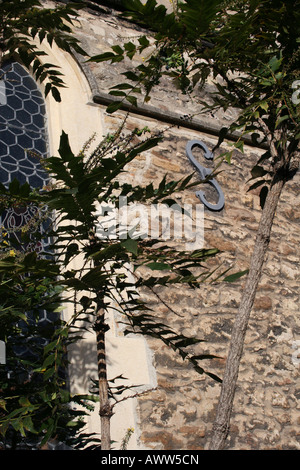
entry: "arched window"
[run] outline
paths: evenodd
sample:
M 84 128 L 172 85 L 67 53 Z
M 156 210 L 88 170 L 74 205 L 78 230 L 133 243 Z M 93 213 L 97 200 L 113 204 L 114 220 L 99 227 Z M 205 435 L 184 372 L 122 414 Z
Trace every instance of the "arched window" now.
M 0 73 L 0 163 L 0 181 L 6 188 L 16 180 L 21 184 L 27 183 L 33 188 L 42 188 L 47 185 L 49 178 L 40 161 L 48 154 L 48 138 L 44 98 L 35 81 L 23 67 L 18 62 L 10 62 L 3 66 Z M 3 230 L 10 234 L 16 239 L 20 249 L 24 248 L 28 249 L 28 245 L 22 245 L 20 238 L 20 230 L 36 215 L 37 208 L 31 205 L 24 207 L 13 207 L 6 210 L 1 217 L 1 225 Z M 33 248 L 37 251 L 43 251 L 48 243 L 45 239 L 43 243 L 39 243 Z M 45 230 L 45 223 L 40 226 L 41 231 Z
M 45 105 L 43 97 L 34 80 L 28 73 L 19 63 L 14 62 L 5 65 L 1 70 L 1 90 L 0 139 L 0 163 L 1 167 L 0 180 L 4 185 L 9 184 L 15 178 L 21 183 L 28 183 L 33 187 L 41 187 L 47 183 L 48 177 L 40 163 L 39 158 L 44 157 L 47 153 L 47 134 L 45 114 Z
M 42 164 L 42 160 L 48 155 L 48 139 L 45 100 L 35 81 L 25 69 L 17 61 L 4 64 L 0 71 L 0 182 L 7 188 L 11 185 L 18 184 L 22 185 L 26 183 L 32 188 L 44 188 L 49 182 L 49 177 Z M 21 252 L 35 251 L 44 256 L 49 254 L 50 237 L 44 236 L 49 226 L 50 220 L 47 210 L 41 209 L 32 204 L 25 204 L 21 206 L 17 204 L 5 209 L 0 215 L 2 243 L 6 236 L 9 241 L 9 247 Z M 56 320 L 57 314 L 40 309 L 38 320 L 30 312 L 26 312 L 28 322 L 21 321 L 19 325 L 24 333 L 33 324 L 37 321 L 40 327 L 48 327 Z M 22 335 L 14 341 L 17 346 L 13 348 L 16 355 L 30 358 L 33 354 L 32 343 L 45 345 L 45 340 L 41 337 L 29 337 L 31 346 L 25 342 Z M 26 237 L 22 235 L 26 226 L 30 227 L 33 221 L 37 221 L 37 226 L 41 236 L 32 238 L 29 229 Z

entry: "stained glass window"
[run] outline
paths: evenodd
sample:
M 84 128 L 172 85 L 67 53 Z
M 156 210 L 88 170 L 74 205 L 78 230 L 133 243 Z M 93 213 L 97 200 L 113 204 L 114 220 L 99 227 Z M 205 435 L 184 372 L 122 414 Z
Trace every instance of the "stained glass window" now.
M 42 160 L 47 154 L 47 128 L 44 98 L 37 86 L 35 81 L 19 63 L 13 62 L 5 65 L 0 72 L 0 182 L 6 187 L 16 178 L 20 184 L 28 183 L 32 188 L 43 188 L 49 182 L 49 178 L 42 164 Z M 22 246 L 20 238 L 21 229 L 33 218 L 42 217 L 37 208 L 32 206 L 9 208 L 1 217 L 1 225 L 4 230 L 13 235 L 19 245 L 19 249 L 29 249 L 28 244 Z M 33 248 L 39 252 L 45 250 L 49 240 L 44 239 L 43 243 L 39 243 Z M 46 226 L 44 222 L 40 227 L 41 232 L 45 231 Z
M 45 105 L 43 97 L 34 80 L 22 66 L 18 63 L 5 64 L 1 71 L 1 91 L 0 102 L 1 106 L 0 121 L 0 163 L 1 167 L 0 180 L 5 186 L 15 178 L 22 184 L 27 182 L 33 187 L 41 187 L 47 183 L 48 177 L 40 162 L 40 158 L 43 158 L 47 153 L 47 134 L 45 114 Z
M 42 160 L 47 154 L 48 147 L 47 128 L 44 98 L 35 81 L 23 67 L 18 62 L 11 62 L 2 67 L 0 71 L 0 182 L 7 188 L 15 179 L 21 184 L 27 183 L 33 188 L 42 188 L 49 183 L 49 178 L 42 164 Z M 39 208 L 32 204 L 28 205 L 9 207 L 0 216 L 2 241 L 4 234 L 9 238 L 10 246 L 21 252 L 34 251 L 45 257 L 49 252 L 49 246 L 51 241 L 49 237 L 43 237 L 50 223 L 48 211 Z M 55 319 L 53 313 L 41 309 L 38 321 L 41 327 L 52 324 Z M 27 237 L 22 236 L 25 227 L 36 221 L 40 235 L 40 240 L 36 239 L 32 240 L 28 229 Z M 16 351 L 17 355 L 29 356 L 32 352 L 27 346 L 26 341 L 22 341 L 22 334 Z M 30 312 L 26 312 L 29 324 L 35 321 Z M 36 338 L 36 341 L 44 343 L 43 338 Z M 24 323 L 22 327 L 24 332 L 27 327 Z
M 42 189 L 49 184 L 49 178 L 43 166 L 43 159 L 48 155 L 48 142 L 45 100 L 35 81 L 19 63 L 11 62 L 0 69 L 0 183 L 7 188 L 11 185 L 28 183 L 30 187 Z M 54 331 L 60 321 L 59 313 L 55 311 L 55 304 L 47 310 L 38 307 L 43 304 L 43 297 L 41 304 L 34 305 L 32 309 L 25 310 L 26 320 L 20 320 L 16 317 L 17 324 L 9 330 L 5 337 L 6 347 L 5 365 L 0 369 L 0 374 L 7 374 L 12 391 L 15 383 L 32 389 L 39 390 L 43 389 L 43 378 L 34 372 L 43 362 L 44 346 L 50 341 Z M 18 250 L 21 258 L 24 253 L 35 252 L 42 258 L 51 256 L 51 238 L 46 235 L 51 221 L 47 208 L 37 207 L 33 204 L 25 204 L 21 206 L 17 204 L 7 208 L 0 216 L 1 227 L 0 234 L 3 243 L 5 233 L 8 246 L 7 251 L 14 247 Z M 39 448 L 39 436 L 32 436 L 19 438 L 18 449 Z M 4 445 L 9 449 L 16 434 L 14 429 L 9 428 L 4 439 Z M 62 381 L 66 381 L 66 371 L 62 366 L 59 370 Z M 16 293 L 22 297 L 23 287 L 21 282 Z M 53 444 L 53 450 L 65 448 L 60 442 L 58 446 Z M 5 309 L 7 299 L 0 299 Z M 26 273 L 25 280 L 30 279 L 30 274 Z M 43 287 L 47 289 L 47 278 Z M 37 229 L 40 233 L 36 237 Z M 30 230 L 33 225 L 35 230 Z M 29 284 L 25 284 L 25 290 Z

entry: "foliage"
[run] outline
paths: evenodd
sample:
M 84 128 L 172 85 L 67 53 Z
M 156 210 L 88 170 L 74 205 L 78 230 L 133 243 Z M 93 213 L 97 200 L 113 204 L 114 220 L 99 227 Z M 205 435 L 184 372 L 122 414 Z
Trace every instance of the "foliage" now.
M 254 142 L 267 146 L 266 151 L 252 170 L 250 190 L 262 185 L 261 200 L 263 205 L 270 183 L 279 163 L 270 146 L 270 138 L 274 137 L 274 145 L 287 151 L 287 158 L 283 170 L 288 178 L 294 176 L 296 165 L 292 162 L 300 140 L 299 101 L 292 100 L 293 87 L 300 74 L 299 64 L 300 18 L 299 0 L 285 1 L 254 0 L 234 2 L 217 0 L 210 2 L 191 0 L 179 2 L 176 12 L 168 13 L 165 7 L 153 0 L 149 0 L 144 4 L 139 0 L 125 0 L 124 7 L 128 10 L 122 15 L 147 28 L 147 34 L 141 35 L 136 43 L 130 42 L 112 47 L 112 51 L 95 56 L 90 59 L 97 62 L 106 61 L 117 62 L 130 59 L 141 53 L 146 57 L 140 64 L 124 73 L 127 81 L 113 87 L 109 93 L 120 96 L 119 100 L 107 108 L 112 113 L 126 100 L 136 105 L 139 94 L 144 93 L 144 99 L 149 101 L 151 91 L 160 81 L 164 75 L 170 76 L 181 92 L 188 94 L 193 93 L 195 98 L 209 77 L 215 87 L 214 93 L 209 95 L 206 101 L 199 101 L 203 107 L 201 112 L 232 108 L 239 113 L 230 126 L 220 131 L 219 146 L 229 132 L 238 131 L 240 135 L 233 147 L 243 152 L 243 136 L 249 134 Z M 223 154 L 227 161 L 231 161 L 233 150 Z
M 1 391 L 0 408 L 0 429 L 2 445 L 6 448 L 31 448 L 35 446 L 41 446 L 53 437 L 73 446 L 89 444 L 89 436 L 78 441 L 78 433 L 84 426 L 82 419 L 84 412 L 71 410 L 70 404 L 80 404 L 90 409 L 94 398 L 77 395 L 72 396 L 68 390 L 66 373 L 67 361 L 66 348 L 72 340 L 68 325 L 60 318 L 59 314 L 62 303 L 62 290 L 57 281 L 60 266 L 48 255 L 47 259 L 27 249 L 28 245 L 18 245 L 19 251 L 9 242 L 13 235 L 2 231 L 0 270 L 0 323 L 1 339 L 7 344 L 7 363 L 0 368 L 0 387 Z M 40 242 L 40 237 L 34 238 L 35 231 L 31 232 L 31 242 Z M 26 194 L 26 189 L 19 185 L 20 193 Z M 46 311 L 48 321 L 44 319 Z M 17 199 L 16 191 L 13 198 Z
M 19 234 L 2 231 L 2 247 L 0 265 L 1 337 L 7 344 L 7 365 L 1 368 L 1 406 L 0 423 L 3 442 L 12 445 L 28 445 L 28 441 L 40 445 L 54 438 L 80 449 L 84 445 L 96 446 L 98 441 L 84 434 L 84 416 L 92 408 L 95 395 L 72 395 L 69 390 L 66 372 L 68 361 L 66 352 L 69 344 L 80 339 L 86 328 L 96 327 L 97 313 L 100 304 L 104 309 L 113 308 L 123 315 L 126 334 L 134 332 L 156 337 L 175 350 L 199 372 L 219 381 L 217 376 L 201 368 L 198 361 L 215 357 L 211 355 L 193 355 L 188 348 L 203 340 L 187 337 L 160 322 L 138 295 L 138 289 L 182 283 L 195 288 L 210 274 L 204 264 L 206 259 L 217 254 L 217 250 L 197 250 L 193 252 L 177 252 L 152 240 L 131 238 L 129 234 L 118 239 L 97 238 L 97 226 L 99 222 L 98 204 L 117 203 L 119 196 L 126 196 L 129 202 L 158 203 L 173 204 L 172 193 L 193 186 L 190 177 L 168 182 L 165 177 L 157 187 L 149 184 L 146 188 L 120 183 L 119 178 L 133 159 L 142 152 L 153 148 L 161 140 L 161 135 L 142 136 L 149 133 L 147 128 L 124 135 L 119 131 L 114 135 L 109 135 L 88 155 L 92 139 L 77 156 L 73 154 L 66 134 L 62 133 L 58 156 L 41 161 L 55 182 L 42 190 L 32 190 L 27 183 L 22 185 L 15 180 L 6 188 L 0 184 L 1 200 L 1 211 L 33 205 L 37 210 Z M 74 313 L 67 323 L 58 314 L 67 301 L 74 305 Z M 47 238 L 53 241 L 52 249 L 37 254 L 37 247 Z M 166 275 L 144 276 L 138 272 L 144 265 L 153 273 L 165 271 Z M 111 383 L 110 392 L 117 404 L 120 390 Z M 79 255 L 84 258 L 77 270 L 69 263 Z M 51 324 L 40 321 L 42 311 L 53 317 Z M 124 273 L 124 267 L 134 274 L 133 282 Z M 44 231 L 39 230 L 46 218 L 48 222 Z M 80 404 L 84 410 L 74 409 L 72 404 Z M 27 344 L 26 354 L 17 354 Z M 195 268 L 202 273 L 193 274 Z
M 38 47 L 33 41 L 46 42 L 51 46 L 55 43 L 60 49 L 70 53 L 75 51 L 86 56 L 78 41 L 72 34 L 72 18 L 77 15 L 77 11 L 80 7 L 80 3 L 73 3 L 53 8 L 44 8 L 39 0 L 5 0 L 0 3 L 0 42 L 1 64 L 5 61 L 12 59 L 22 62 L 27 68 L 31 68 L 35 78 L 41 82 L 46 81 L 45 90 L 45 95 L 51 92 L 56 101 L 61 101 L 59 89 L 64 86 L 62 74 L 54 64 L 48 63 L 44 60 L 47 54 Z
M 231 150 L 220 155 L 230 163 L 235 149 L 243 153 L 245 136 L 250 137 L 254 144 L 266 150 L 257 159 L 249 177 L 249 191 L 260 187 L 260 201 L 262 212 L 250 261 L 248 274 L 234 322 L 215 421 L 213 427 L 210 449 L 223 450 L 228 432 L 239 369 L 248 324 L 270 239 L 273 222 L 284 186 L 298 172 L 300 160 L 300 106 L 299 93 L 300 57 L 299 53 L 300 31 L 300 0 L 228 0 L 207 2 L 195 0 L 176 1 L 174 12 L 170 13 L 154 0 L 123 0 L 127 11 L 124 16 L 145 28 L 145 33 L 140 36 L 137 43 L 130 42 L 112 47 L 112 51 L 102 54 L 90 59 L 100 62 L 108 60 L 112 62 L 129 61 L 142 53 L 144 57 L 138 66 L 128 68 L 124 73 L 127 81 L 113 87 L 111 94 L 121 97 L 107 111 L 112 112 L 122 106 L 124 99 L 137 106 L 137 98 L 143 94 L 147 102 L 153 89 L 165 75 L 172 79 L 179 92 L 190 95 L 200 104 L 200 113 L 231 109 L 232 123 L 220 130 L 218 142 L 215 147 L 219 147 L 229 134 L 238 136 Z M 205 86 L 208 82 L 212 90 L 205 94 Z
M 60 319 L 58 310 L 61 303 L 61 288 L 57 283 L 59 268 L 50 252 L 37 254 L 45 241 L 45 223 L 50 214 L 36 203 L 33 190 L 26 184 L 22 185 L 15 179 L 8 188 L 1 187 L 2 197 L 0 203 L 2 212 L 13 208 L 17 212 L 27 208 L 31 220 L 17 233 L 6 231 L 1 226 L 0 267 L 0 294 L 1 304 L 0 311 L 1 339 L 7 344 L 7 364 L 0 369 L 1 377 L 0 425 L 3 445 L 8 448 L 21 448 L 30 445 L 41 445 L 55 435 L 64 441 L 80 446 L 84 440 L 89 443 L 88 435 L 78 441 L 76 435 L 83 427 L 82 418 L 83 412 L 73 412 L 69 403 L 76 402 L 89 407 L 87 397 L 71 396 L 66 385 L 65 367 L 67 363 L 66 348 L 71 339 L 68 333 L 69 326 Z M 59 48 L 70 53 L 73 50 L 84 54 L 77 40 L 71 33 L 72 17 L 76 16 L 79 5 L 75 4 L 47 9 L 39 1 L 31 0 L 9 1 L 0 1 L 0 64 L 12 60 L 17 60 L 32 70 L 35 78 L 41 82 L 46 82 L 44 89 L 46 96 L 50 91 L 56 100 L 60 101 L 59 87 L 64 86 L 61 73 L 56 66 L 45 61 L 46 53 L 40 50 L 37 43 L 47 42 L 51 47 L 55 42 Z M 52 323 L 43 319 L 46 311 Z
M 218 250 L 197 250 L 190 252 L 171 250 L 166 246 L 162 246 L 159 240 L 132 238 L 130 233 L 120 233 L 118 226 L 116 239 L 97 238 L 97 226 L 99 226 L 99 212 L 96 207 L 103 204 L 119 204 L 120 198 L 126 196 L 127 203 L 139 203 L 150 204 L 160 202 L 170 206 L 175 200 L 169 197 L 172 193 L 186 189 L 193 185 L 190 177 L 177 181 L 166 181 L 166 177 L 155 187 L 151 184 L 145 187 L 133 186 L 128 183 L 120 183 L 119 176 L 127 170 L 127 165 L 139 154 L 156 146 L 161 139 L 161 135 L 149 135 L 143 138 L 144 134 L 148 134 L 148 129 L 140 131 L 136 129 L 131 133 L 123 135 L 118 131 L 115 135 L 106 137 L 88 158 L 84 152 L 77 156 L 72 153 L 66 134 L 61 135 L 60 156 L 47 159 L 47 167 L 58 185 L 41 197 L 45 203 L 60 215 L 59 220 L 77 221 L 71 225 L 58 227 L 56 234 L 56 246 L 60 247 L 60 257 L 65 267 L 78 255 L 84 255 L 84 267 L 78 272 L 65 270 L 63 284 L 76 290 L 77 294 L 81 291 L 91 293 L 88 301 L 85 293 L 79 300 L 80 307 L 85 312 L 98 304 L 100 295 L 104 308 L 112 306 L 126 317 L 127 333 L 134 331 L 158 337 L 181 353 L 182 357 L 190 357 L 184 351 L 185 347 L 198 341 L 176 333 L 162 324 L 149 312 L 149 308 L 142 302 L 137 293 L 138 288 L 181 283 L 193 286 L 199 286 L 203 277 L 203 270 L 207 276 L 209 271 L 203 265 L 206 259 L 217 254 Z M 142 266 L 146 266 L 155 272 L 166 270 L 167 276 L 140 276 L 138 268 Z M 125 266 L 132 269 L 135 275 L 134 281 L 129 280 L 122 270 Z M 197 361 L 191 361 L 196 368 L 203 373 L 211 374 L 198 367 Z M 193 268 L 202 268 L 201 274 L 193 274 Z M 92 261 L 92 267 L 87 263 Z
M 130 233 L 111 239 L 98 237 L 99 205 L 116 204 L 123 196 L 130 203 L 154 204 L 160 202 L 170 205 L 176 201 L 172 194 L 194 186 L 190 176 L 179 181 L 167 181 L 166 176 L 155 188 L 153 184 L 142 187 L 120 182 L 120 178 L 137 155 L 154 147 L 161 140 L 161 135 L 145 136 L 149 129 L 136 130 L 132 133 L 109 135 L 89 154 L 89 142 L 78 156 L 73 153 L 66 134 L 62 133 L 58 155 L 43 162 L 56 183 L 52 188 L 38 192 L 14 182 L 8 188 L 0 187 L 4 209 L 14 204 L 35 204 L 45 214 L 55 211 L 57 219 L 47 235 L 53 237 L 53 254 L 42 258 L 31 252 L 17 253 L 14 246 L 5 244 L 0 266 L 1 322 L 3 335 L 12 348 L 24 337 L 35 353 L 25 360 L 13 354 L 15 376 L 2 376 L 1 421 L 3 435 L 14 429 L 14 436 L 43 435 L 43 442 L 54 437 L 81 445 L 77 432 L 82 430 L 81 412 L 72 410 L 69 403 L 76 402 L 90 409 L 93 396 L 70 396 L 63 373 L 67 364 L 65 353 L 68 343 L 81 338 L 77 320 L 85 319 L 86 325 L 98 331 L 98 310 L 114 309 L 122 316 L 126 334 L 136 332 L 158 338 L 175 350 L 201 374 L 206 374 L 216 380 L 220 379 L 200 366 L 202 359 L 213 359 L 213 355 L 193 355 L 193 346 L 202 340 L 187 337 L 161 322 L 138 295 L 139 289 L 180 284 L 195 288 L 211 275 L 203 263 L 218 250 L 198 250 L 194 252 L 178 252 L 153 240 L 133 238 Z M 209 78 L 215 86 L 215 92 L 202 102 L 202 111 L 233 108 L 237 111 L 237 117 L 228 128 L 221 130 L 218 146 L 223 142 L 228 132 L 239 131 L 240 135 L 233 147 L 243 151 L 243 136 L 250 134 L 253 141 L 265 146 L 267 151 L 256 163 L 251 172 L 250 189 L 261 187 L 261 207 L 278 179 L 291 179 L 299 166 L 299 102 L 292 99 L 293 86 L 299 74 L 299 1 L 242 0 L 237 2 L 214 0 L 210 2 L 191 0 L 179 3 L 171 14 L 154 1 L 125 0 L 126 18 L 148 28 L 153 33 L 140 36 L 137 43 L 130 41 L 92 59 L 97 62 L 131 60 L 138 54 L 146 55 L 141 64 L 125 73 L 126 81 L 112 88 L 111 94 L 119 98 L 107 110 L 113 112 L 120 108 L 125 100 L 136 106 L 138 97 L 144 93 L 148 102 L 152 90 L 164 75 L 172 78 L 180 92 L 197 95 Z M 0 11 L 6 16 L 8 27 L 2 30 L 4 59 L 17 55 L 26 66 L 32 65 L 36 77 L 41 81 L 48 79 L 46 93 L 52 92 L 55 99 L 60 99 L 57 88 L 64 85 L 53 64 L 43 64 L 39 59 L 40 51 L 29 42 L 31 38 L 56 42 L 63 50 L 84 53 L 70 33 L 71 16 L 77 13 L 69 6 L 49 11 L 41 10 L 39 2 L 25 0 L 25 2 L 1 2 Z M 57 315 L 55 328 L 42 330 L 38 319 L 41 308 L 55 312 L 62 301 L 61 290 L 74 293 L 74 315 L 66 325 Z M 69 263 L 81 255 L 84 264 L 77 271 Z M 117 404 L 120 389 L 111 387 L 112 396 Z M 41 241 L 41 235 L 33 230 L 28 238 Z M 236 280 L 243 272 L 223 279 L 228 282 Z M 46 339 L 46 345 L 36 344 L 41 335 Z M 67 421 L 70 433 L 62 435 Z M 232 151 L 223 155 L 230 163 Z M 143 266 L 150 270 L 150 275 L 144 276 Z M 7 291 L 16 293 L 7 298 Z M 130 271 L 135 281 L 127 276 Z
M 142 261 L 154 270 L 168 269 L 171 275 L 138 280 L 138 286 L 152 287 L 161 284 L 184 282 L 196 287 L 202 279 L 192 274 L 191 268 L 200 266 L 207 258 L 216 254 L 217 250 L 201 251 L 197 253 L 172 255 L 172 265 L 163 262 L 171 256 L 161 247 L 154 265 L 147 262 L 147 251 L 150 262 L 156 254 L 151 244 L 128 238 L 118 242 L 100 241 L 94 236 L 97 219 L 95 212 L 98 203 L 116 201 L 116 191 L 130 202 L 145 201 L 172 203 L 171 194 L 192 186 L 191 177 L 175 182 L 162 181 L 157 189 L 150 185 L 145 188 L 118 183 L 118 177 L 128 163 L 140 153 L 152 148 L 162 137 L 158 135 L 130 147 L 130 142 L 147 130 L 137 131 L 123 139 L 119 133 L 107 137 L 87 159 L 85 150 L 76 157 L 72 152 L 66 134 L 62 133 L 59 157 L 52 157 L 43 163 L 56 182 L 55 187 L 35 191 L 27 184 L 21 185 L 16 179 L 6 188 L 0 184 L 1 200 L 1 211 L 31 207 L 31 218 L 19 233 L 1 231 L 0 282 L 0 313 L 1 335 L 7 346 L 7 364 L 1 368 L 1 402 L 0 427 L 3 445 L 9 448 L 23 448 L 41 446 L 54 438 L 76 448 L 87 446 L 97 448 L 97 439 L 84 433 L 84 415 L 93 408 L 94 395 L 72 395 L 69 390 L 66 372 L 68 363 L 67 350 L 69 344 L 81 338 L 81 330 L 77 320 L 95 318 L 99 300 L 104 308 L 119 295 L 117 309 L 125 314 L 127 331 L 136 331 L 158 337 L 179 352 L 182 358 L 187 358 L 199 373 L 206 373 L 218 381 L 216 376 L 199 367 L 198 361 L 205 357 L 187 355 L 186 349 L 198 341 L 174 332 L 171 328 L 159 323 L 137 296 L 136 285 L 129 282 L 119 270 L 127 263 Z M 47 41 L 51 47 L 54 42 L 62 50 L 85 54 L 71 32 L 72 19 L 79 7 L 76 3 L 45 10 L 39 1 L 26 0 L 17 2 L 0 2 L 1 28 L 1 63 L 14 59 L 31 68 L 36 79 L 45 83 L 45 94 L 51 93 L 60 102 L 59 88 L 64 86 L 61 74 L 57 67 L 44 61 L 44 54 L 32 40 Z M 74 302 L 74 315 L 67 323 L 58 315 L 62 307 L 68 301 Z M 70 261 L 77 256 L 84 254 L 84 265 L 77 271 L 68 268 Z M 53 241 L 52 249 L 40 252 L 46 238 Z M 116 402 L 120 389 L 113 386 L 109 388 Z M 66 289 L 75 293 L 74 299 L 65 299 Z M 45 311 L 52 321 L 48 323 L 42 320 Z M 68 222 L 67 226 L 56 225 L 57 221 Z M 58 220 L 53 220 L 53 209 Z M 75 404 L 82 407 L 73 409 Z

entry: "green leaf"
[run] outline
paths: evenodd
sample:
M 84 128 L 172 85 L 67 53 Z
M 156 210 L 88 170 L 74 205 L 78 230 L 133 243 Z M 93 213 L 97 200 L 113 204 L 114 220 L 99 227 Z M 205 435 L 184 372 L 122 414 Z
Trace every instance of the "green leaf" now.
M 18 418 L 20 419 L 15 419 L 11 420 L 11 423 L 13 427 L 16 431 L 19 431 L 22 436 L 25 437 L 25 433 L 23 423 L 22 418 Z
M 148 47 L 150 43 L 147 37 L 145 36 L 141 36 L 143 37 L 139 37 L 138 40 L 141 46 L 143 46 L 143 48 Z
M 45 360 L 42 366 L 42 368 L 46 369 L 49 365 L 51 365 L 55 362 L 56 356 L 55 358 L 55 354 L 51 354 L 53 355 L 49 355 Z
M 29 184 L 27 183 L 23 183 L 25 184 L 21 185 L 19 193 L 21 197 L 29 197 L 30 191 L 31 193 L 31 188 Z
M 22 396 L 21 398 L 20 396 L 19 402 L 21 406 L 27 407 L 31 405 L 30 401 L 29 401 L 28 397 L 24 396 Z
M 247 274 L 249 270 L 248 269 L 243 271 L 242 271 L 232 274 L 228 276 L 223 279 L 224 282 L 234 282 L 239 279 L 243 276 Z
M 23 423 L 25 429 L 32 433 L 37 434 L 37 430 L 35 428 L 31 417 L 29 416 L 28 416 L 24 418 Z
M 122 55 L 124 52 L 124 50 L 118 45 L 114 45 L 113 47 L 112 45 L 112 50 L 118 55 Z
M 127 79 L 135 82 L 139 81 L 139 79 L 140 79 L 138 75 L 132 71 L 127 71 L 122 73 Z
M 61 95 L 58 89 L 54 86 L 53 87 L 52 85 L 51 90 L 52 95 L 56 102 L 60 102 L 62 101 L 61 99 Z
M 46 370 L 43 376 L 45 381 L 46 381 L 55 374 L 55 367 L 53 367 L 51 368 Z
M 9 190 L 11 195 L 19 195 L 20 189 L 20 184 L 18 180 L 16 179 L 14 179 L 9 185 Z
M 131 42 L 129 42 L 124 44 L 124 47 L 126 51 L 126 55 L 131 59 L 133 58 L 136 52 L 136 46 Z
M 264 101 L 260 103 L 259 106 L 261 108 L 266 111 L 268 111 L 269 106 L 267 101 Z
M 126 100 L 131 104 L 136 107 L 137 107 L 137 98 L 133 96 L 129 95 L 127 97 L 126 95 Z
M 275 55 L 274 57 L 272 57 L 268 64 L 271 69 L 274 73 L 276 71 L 280 68 L 283 58 L 284 57 L 282 57 L 278 59 L 277 58 Z
M 126 90 L 132 89 L 132 85 L 126 83 L 122 83 L 117 85 L 116 85 L 112 87 L 111 88 L 111 89 Z
M 240 141 L 234 143 L 234 147 L 238 149 L 242 152 L 244 152 L 244 142 L 240 140 Z
M 106 112 L 110 114 L 114 113 L 116 111 L 122 107 L 123 102 L 121 101 L 114 101 L 113 103 L 109 104 L 107 108 L 106 107 Z
M 126 93 L 122 91 L 118 90 L 113 90 L 109 91 L 109 94 L 115 96 L 126 96 Z
M 276 124 L 275 127 L 277 128 L 280 124 L 288 119 L 289 119 L 289 115 L 283 115 L 285 116 L 281 116 L 276 120 Z
M 253 179 L 264 176 L 265 175 L 268 173 L 264 168 L 258 165 L 256 165 L 252 168 L 251 173 Z
M 105 52 L 105 53 L 98 55 L 94 56 L 90 59 L 87 61 L 100 62 L 106 61 L 110 60 L 113 60 L 115 58 L 115 54 L 112 52 Z
M 42 441 L 41 442 L 41 446 L 45 444 L 50 438 L 52 434 L 55 430 L 55 420 L 51 418 L 46 421 L 48 422 L 44 424 L 45 428 L 43 429 L 47 432 L 46 433 L 44 436 Z
M 26 268 L 31 267 L 35 265 L 37 260 L 37 253 L 35 252 L 30 252 L 26 254 L 24 258 L 24 264 Z
M 153 270 L 170 270 L 171 268 L 171 266 L 169 264 L 157 262 L 151 262 L 153 263 L 146 264 L 146 266 Z
M 44 347 L 44 354 L 48 354 L 48 352 L 52 351 L 55 347 L 56 349 L 57 343 L 58 345 L 58 340 L 54 340 Z
M 122 241 L 121 244 L 126 250 L 134 254 L 135 255 L 137 255 L 138 251 L 138 241 L 133 239 L 129 239 Z
M 3 410 L 7 411 L 6 407 L 7 401 L 2 398 L 0 398 L 0 408 L 5 409 Z

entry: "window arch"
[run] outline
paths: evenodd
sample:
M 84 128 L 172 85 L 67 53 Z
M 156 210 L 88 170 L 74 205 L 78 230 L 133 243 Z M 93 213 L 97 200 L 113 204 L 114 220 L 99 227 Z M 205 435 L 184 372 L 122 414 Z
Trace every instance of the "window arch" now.
M 11 62 L 2 67 L 1 72 L 2 91 L 1 98 L 0 133 L 0 163 L 1 169 L 0 176 L 0 180 L 6 187 L 15 178 L 23 185 L 26 181 L 32 187 L 38 188 L 47 184 L 48 177 L 41 164 L 39 158 L 47 156 L 48 138 L 46 124 L 46 111 L 44 99 L 35 81 L 19 63 L 15 62 Z
M 40 161 L 48 155 L 48 139 L 45 100 L 35 81 L 23 66 L 16 62 L 9 62 L 4 65 L 1 70 L 0 121 L 0 182 L 7 187 L 15 180 L 22 184 L 27 183 L 33 188 L 43 188 L 49 181 L 49 177 Z M 11 241 L 16 244 L 19 250 L 33 250 L 46 253 L 50 240 L 46 238 L 30 247 L 30 242 L 24 245 L 21 241 L 21 229 L 31 220 L 37 216 L 41 219 L 42 215 L 35 205 L 30 204 L 23 207 L 10 207 L 1 214 L 1 228 L 10 235 Z M 50 221 L 45 220 L 40 226 L 40 232 L 44 233 Z
M 46 107 L 44 98 L 35 81 L 24 67 L 17 62 L 8 62 L 0 69 L 0 182 L 7 188 L 16 180 L 22 185 L 26 183 L 32 188 L 42 188 L 48 184 L 49 177 L 40 161 L 48 155 L 48 138 L 46 114 Z M 21 206 L 17 204 L 7 208 L 0 214 L 1 230 L 0 234 L 3 242 L 4 238 L 9 239 L 9 247 L 21 252 L 35 251 L 43 256 L 49 255 L 51 239 L 45 234 L 51 222 L 47 210 L 41 209 L 32 204 L 25 204 Z M 17 356 L 25 358 L 31 358 L 35 356 L 33 344 L 38 345 L 40 349 L 48 342 L 42 336 L 34 335 L 25 339 L 23 335 L 29 327 L 37 322 L 40 328 L 47 328 L 53 325 L 56 320 L 57 315 L 52 312 L 41 309 L 37 319 L 30 311 L 26 312 L 27 322 L 20 321 L 19 326 L 22 332 L 17 338 L 10 338 L 11 346 Z M 25 240 L 22 236 L 22 229 L 34 221 L 38 221 L 38 227 L 41 237 L 31 237 L 30 229 Z

